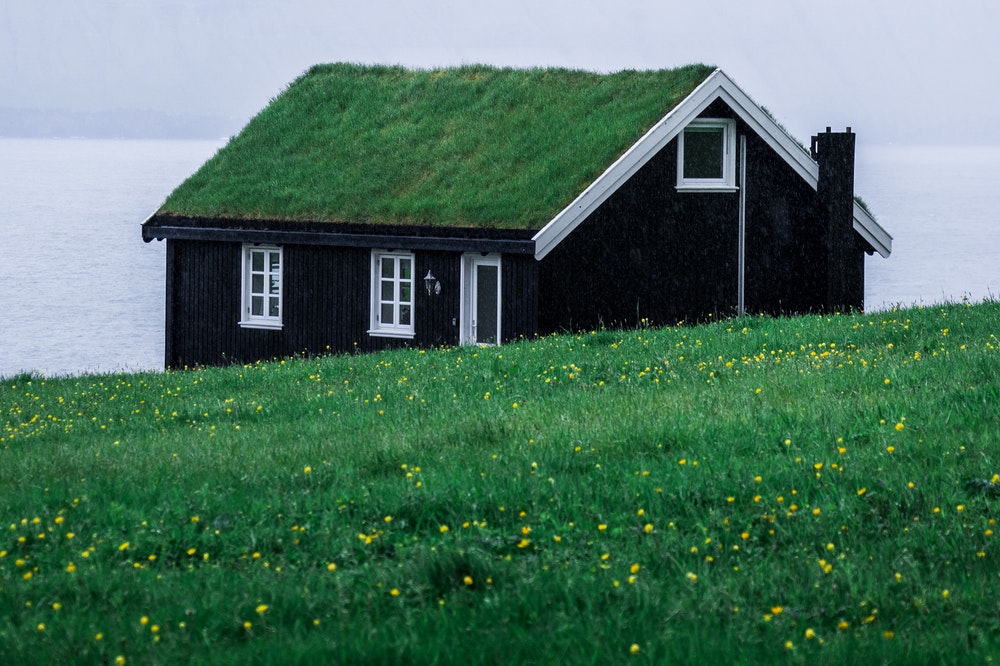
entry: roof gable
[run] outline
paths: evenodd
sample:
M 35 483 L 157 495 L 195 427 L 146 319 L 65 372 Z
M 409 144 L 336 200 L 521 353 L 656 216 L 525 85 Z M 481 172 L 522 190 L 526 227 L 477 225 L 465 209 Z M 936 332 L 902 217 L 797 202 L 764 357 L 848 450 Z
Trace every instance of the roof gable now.
M 746 123 L 802 178 L 815 190 L 818 183 L 818 166 L 804 147 L 794 139 L 721 70 L 717 70 L 692 91 L 690 95 L 653 125 L 644 135 L 535 235 L 537 259 L 541 260 L 658 152 L 679 134 L 687 124 L 714 102 L 721 99 Z M 855 203 L 853 224 L 856 231 L 877 251 L 884 257 L 890 256 L 892 238 L 867 211 Z
M 157 214 L 238 219 L 309 220 L 327 222 L 479 227 L 537 230 L 551 220 L 657 122 L 710 76 L 714 69 L 700 64 L 669 70 L 605 74 L 559 69 L 502 69 L 478 66 L 433 71 L 337 64 L 314 67 L 295 81 L 210 160 L 170 195 Z

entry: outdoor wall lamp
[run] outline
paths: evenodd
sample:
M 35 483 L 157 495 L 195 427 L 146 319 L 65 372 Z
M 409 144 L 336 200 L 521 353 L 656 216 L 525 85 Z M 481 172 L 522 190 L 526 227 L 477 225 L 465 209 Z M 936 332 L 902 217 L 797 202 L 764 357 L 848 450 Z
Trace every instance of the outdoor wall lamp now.
M 424 278 L 424 280 L 428 295 L 435 294 L 437 295 L 441 293 L 441 285 L 439 280 L 433 276 L 429 269 L 427 274 Z

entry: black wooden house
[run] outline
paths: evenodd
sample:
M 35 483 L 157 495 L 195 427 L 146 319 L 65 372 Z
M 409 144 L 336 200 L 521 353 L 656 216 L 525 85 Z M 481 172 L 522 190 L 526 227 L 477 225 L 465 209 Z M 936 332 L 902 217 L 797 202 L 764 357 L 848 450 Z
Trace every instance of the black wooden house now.
M 167 367 L 249 361 L 295 354 L 375 350 L 398 345 L 426 346 L 499 343 L 558 330 L 660 324 L 747 312 L 779 314 L 863 307 L 864 254 L 890 255 L 892 238 L 854 197 L 854 133 L 819 132 L 807 150 L 721 71 L 702 66 L 604 75 L 562 70 L 520 70 L 471 67 L 434 71 L 347 65 L 316 66 L 297 80 L 172 195 L 141 227 L 144 241 L 166 239 L 166 362 Z

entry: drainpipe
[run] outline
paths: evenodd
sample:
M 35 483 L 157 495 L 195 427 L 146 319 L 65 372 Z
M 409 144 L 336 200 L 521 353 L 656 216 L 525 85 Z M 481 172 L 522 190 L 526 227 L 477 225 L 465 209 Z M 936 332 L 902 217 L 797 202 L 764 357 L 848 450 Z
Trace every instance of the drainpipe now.
M 828 311 L 844 311 L 863 308 L 864 254 L 857 244 L 853 227 L 855 137 L 849 127 L 843 132 L 834 132 L 828 127 L 825 132 L 812 137 L 811 154 L 818 163 L 817 212 L 825 256 L 816 257 L 826 266 L 825 276 L 821 275 L 819 280 L 826 285 L 819 294 L 823 301 L 822 308 Z

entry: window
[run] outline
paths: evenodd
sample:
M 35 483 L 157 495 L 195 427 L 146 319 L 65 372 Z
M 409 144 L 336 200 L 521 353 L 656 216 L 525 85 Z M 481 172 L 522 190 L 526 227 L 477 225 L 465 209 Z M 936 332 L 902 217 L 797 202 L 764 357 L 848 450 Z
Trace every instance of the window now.
M 243 248 L 242 269 L 242 314 L 240 325 L 245 327 L 262 328 L 282 328 L 282 251 L 281 247 L 246 244 Z
M 414 333 L 413 315 L 414 311 L 414 258 L 412 253 L 374 251 L 372 255 L 372 294 L 370 334 L 391 337 L 413 337 Z
M 735 183 L 735 121 L 726 119 L 695 119 L 680 134 L 678 142 L 678 173 L 677 188 L 705 191 L 733 191 L 737 189 Z

